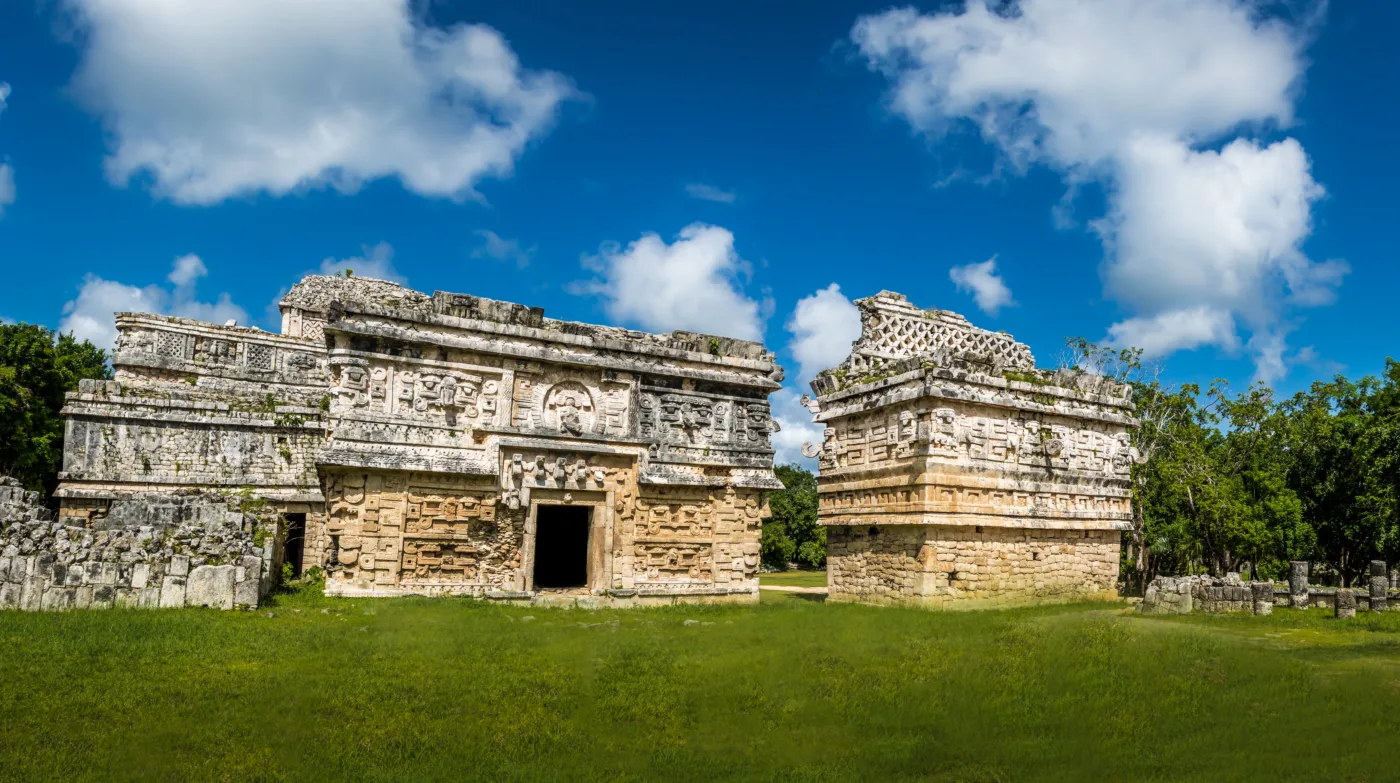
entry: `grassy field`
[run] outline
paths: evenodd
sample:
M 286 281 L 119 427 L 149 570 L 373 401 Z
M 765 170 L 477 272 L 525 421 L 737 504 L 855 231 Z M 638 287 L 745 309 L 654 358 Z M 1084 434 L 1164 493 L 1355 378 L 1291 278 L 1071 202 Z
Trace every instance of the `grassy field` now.
M 995 612 L 939 613 L 785 600 L 753 607 L 695 607 L 599 612 L 508 608 L 461 600 L 340 600 L 294 594 L 255 614 L 186 610 L 44 614 L 0 613 L 0 779 L 13 780 L 762 780 L 782 781 L 1395 780 L 1400 764 L 1400 612 L 1338 623 L 1320 613 L 1281 611 L 1273 617 L 1140 618 L 1111 603 Z
M 801 587 L 827 587 L 827 575 L 825 570 L 814 571 L 810 570 L 788 570 L 790 571 L 760 574 L 760 585 L 767 585 Z

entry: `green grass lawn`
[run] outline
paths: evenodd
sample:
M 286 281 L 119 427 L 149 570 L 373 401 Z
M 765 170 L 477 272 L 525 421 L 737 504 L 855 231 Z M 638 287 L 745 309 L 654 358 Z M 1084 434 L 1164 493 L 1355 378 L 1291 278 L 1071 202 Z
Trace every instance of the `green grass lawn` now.
M 0 613 L 0 780 L 691 780 L 853 781 L 1394 780 L 1400 759 L 1400 612 L 1339 623 L 1318 612 L 1281 611 L 1273 617 L 1141 618 L 1110 603 L 992 612 L 941 613 L 797 601 L 747 606 L 588 611 L 510 608 L 454 599 L 346 600 L 294 594 L 255 614 L 197 610 Z
M 760 585 L 768 585 L 802 587 L 827 587 L 827 575 L 825 570 L 789 570 L 789 571 L 759 574 Z

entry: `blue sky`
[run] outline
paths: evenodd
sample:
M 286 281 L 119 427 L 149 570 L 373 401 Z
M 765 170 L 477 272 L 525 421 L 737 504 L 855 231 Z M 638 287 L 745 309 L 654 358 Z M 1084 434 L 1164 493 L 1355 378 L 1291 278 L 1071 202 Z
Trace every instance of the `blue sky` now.
M 1052 365 L 1067 335 L 1150 346 L 1175 382 L 1265 378 L 1285 394 L 1335 372 L 1374 374 L 1395 351 L 1396 213 L 1395 90 L 1400 4 L 1250 4 L 1233 0 L 1166 0 L 1144 5 L 1082 0 L 1026 0 L 996 16 L 975 0 L 898 9 L 879 3 L 484 3 L 357 0 L 327 14 L 325 1 L 17 0 L 0 5 L 0 82 L 8 85 L 0 117 L 0 317 L 69 328 L 100 341 L 113 308 L 135 307 L 275 328 L 268 306 L 303 273 L 344 268 L 396 277 L 421 290 L 445 289 L 540 305 L 553 317 L 655 329 L 688 328 L 763 338 L 786 365 L 791 386 L 844 355 L 853 323 L 848 299 L 898 289 L 920 306 L 951 309 L 1030 344 L 1042 365 Z M 788 456 L 809 433 L 789 395 L 774 400 L 788 430 L 778 441 Z

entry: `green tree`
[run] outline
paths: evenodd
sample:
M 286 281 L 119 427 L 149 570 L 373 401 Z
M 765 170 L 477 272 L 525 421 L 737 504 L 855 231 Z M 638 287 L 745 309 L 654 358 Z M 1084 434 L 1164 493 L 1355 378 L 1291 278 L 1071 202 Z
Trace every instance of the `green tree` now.
M 825 567 L 826 530 L 817 523 L 817 487 L 815 474 L 797 465 L 780 465 L 775 468 L 775 472 L 786 488 L 767 494 L 772 517 L 765 523 L 762 535 L 762 557 L 765 564 L 772 568 L 785 569 L 793 562 L 815 568 Z
M 1340 375 L 1330 382 L 1315 382 L 1308 391 L 1298 393 L 1286 406 L 1294 426 L 1290 447 L 1293 460 L 1288 482 L 1301 499 L 1305 514 L 1316 531 L 1316 555 L 1337 573 L 1344 587 L 1362 575 L 1369 560 L 1384 556 L 1394 559 L 1400 546 L 1396 514 L 1397 468 L 1396 433 L 1399 368 L 1389 359 L 1383 379 L 1368 377 L 1354 383 Z
M 63 423 L 60 414 L 67 392 L 75 389 L 82 378 L 110 378 L 106 352 L 85 341 L 79 342 L 70 335 L 59 335 L 41 326 L 20 323 L 0 325 L 0 475 L 10 475 L 20 480 L 27 488 L 51 493 L 55 487 L 62 458 Z

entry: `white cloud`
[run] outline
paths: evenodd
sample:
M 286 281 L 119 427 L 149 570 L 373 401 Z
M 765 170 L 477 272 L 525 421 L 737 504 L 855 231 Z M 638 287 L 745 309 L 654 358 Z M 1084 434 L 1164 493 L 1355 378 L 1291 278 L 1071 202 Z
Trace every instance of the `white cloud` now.
M 832 282 L 829 286 L 799 300 L 787 324 L 787 329 L 793 336 L 788 348 L 799 365 L 799 381 L 808 382 L 823 370 L 836 366 L 849 356 L 852 344 L 861 335 L 861 323 L 859 310 L 841 291 L 838 284 Z
M 1094 0 L 1023 0 L 1001 14 L 974 0 L 962 11 L 924 15 L 907 8 L 859 18 L 851 37 L 870 66 L 890 78 L 889 109 L 932 138 L 969 123 L 1016 168 L 1045 164 L 1063 173 L 1073 199 L 1079 185 L 1096 179 L 1108 185 L 1109 214 L 1092 223 L 1108 250 L 1103 272 L 1106 293 L 1134 314 L 1108 332 L 1115 343 L 1138 338 L 1160 352 L 1207 344 L 1229 349 L 1238 346 L 1237 325 L 1268 343 L 1283 340 L 1277 328 L 1289 307 L 1327 304 L 1348 267 L 1341 261 L 1312 262 L 1301 249 L 1311 230 L 1311 206 L 1324 192 L 1312 178 L 1306 153 L 1293 138 L 1266 145 L 1232 136 L 1245 127 L 1287 126 L 1292 120 L 1306 34 L 1282 21 L 1261 19 L 1254 4 L 1236 0 L 1156 0 L 1147 4 Z M 1070 215 L 1064 200 L 1054 209 L 1058 221 Z M 1167 325 L 1161 335 L 1144 328 L 1153 322 Z M 1255 351 L 1262 368 L 1273 352 Z
M 177 258 L 170 273 L 166 278 L 177 287 L 184 287 L 191 286 L 196 280 L 207 275 L 207 268 L 199 257 L 193 254 L 187 254 Z
M 15 202 L 16 196 L 13 167 L 7 163 L 0 163 L 0 216 L 3 216 L 4 209 Z M 0 82 L 0 114 L 7 108 L 7 99 L 11 91 L 10 85 L 5 82 Z
M 472 258 L 486 258 L 513 263 L 516 267 L 522 269 L 528 267 L 538 246 L 523 247 L 517 239 L 505 239 L 490 230 L 479 230 L 475 233 L 483 239 L 483 244 L 471 251 Z
M 65 304 L 58 331 L 72 334 L 79 340 L 88 339 L 98 348 L 110 349 L 114 347 L 117 335 L 113 315 L 118 312 L 140 312 L 184 317 L 220 324 L 232 319 L 246 325 L 248 318 L 246 312 L 231 301 L 228 293 L 221 293 L 215 302 L 200 302 L 195 297 L 197 280 L 207 275 L 207 268 L 197 256 L 189 254 L 176 259 L 168 278 L 173 287 L 168 289 L 155 285 L 138 287 L 104 279 L 92 274 L 86 276 L 77 298 Z
M 721 203 L 730 204 L 734 203 L 736 199 L 736 194 L 730 191 L 726 191 L 711 185 L 702 183 L 690 183 L 685 186 L 686 193 L 693 197 L 704 200 Z
M 80 31 L 81 57 L 72 87 L 82 103 L 101 118 L 112 140 L 105 171 L 112 182 L 123 185 L 141 174 L 152 178 L 156 194 L 182 204 L 208 204 L 261 191 L 281 195 L 301 188 L 327 186 L 350 192 L 368 180 L 396 176 L 408 190 L 428 197 L 471 198 L 481 178 L 508 176 L 527 143 L 549 131 L 563 102 L 577 96 L 569 80 L 559 73 L 524 69 L 503 35 L 486 25 L 429 26 L 415 13 L 409 0 L 358 0 L 329 4 L 320 0 L 153 0 L 65 0 Z
M 737 279 L 750 275 L 750 266 L 735 251 L 733 234 L 722 227 L 697 223 L 685 227 L 671 245 L 653 233 L 647 233 L 624 248 L 615 243 L 604 243 L 597 256 L 584 259 L 584 264 L 602 278 L 570 285 L 571 293 L 601 296 L 608 316 L 618 322 L 634 324 L 645 330 L 663 332 L 678 329 L 752 340 L 762 340 L 764 306 L 745 294 Z
M 393 266 L 393 247 L 384 241 L 372 246 L 363 246 L 361 256 L 342 259 L 326 258 L 321 262 L 318 274 L 337 276 L 349 271 L 355 276 L 379 279 L 404 285 L 408 280 Z
M 1002 307 L 1015 304 L 1011 291 L 997 272 L 996 267 L 996 257 L 994 256 L 986 261 L 951 267 L 948 275 L 959 291 L 972 294 L 979 309 L 991 316 L 996 316 Z
M 1113 346 L 1142 348 L 1145 356 L 1152 357 L 1162 356 L 1180 350 L 1188 350 L 1211 344 L 1233 349 L 1239 345 L 1234 322 L 1228 311 L 1202 306 L 1194 308 L 1161 312 L 1149 317 L 1137 317 L 1124 320 L 1109 327 L 1109 341 Z
M 771 414 L 782 429 L 771 436 L 771 442 L 776 452 L 774 461 L 778 464 L 798 464 L 810 470 L 816 471 L 816 459 L 806 457 L 800 452 L 804 442 L 820 446 L 823 439 L 823 427 L 813 422 L 811 413 L 800 404 L 800 396 L 790 388 L 784 387 L 770 395 Z
M 14 179 L 13 167 L 6 163 L 0 165 L 0 216 L 2 216 L 6 207 L 14 203 L 16 198 L 16 193 Z

